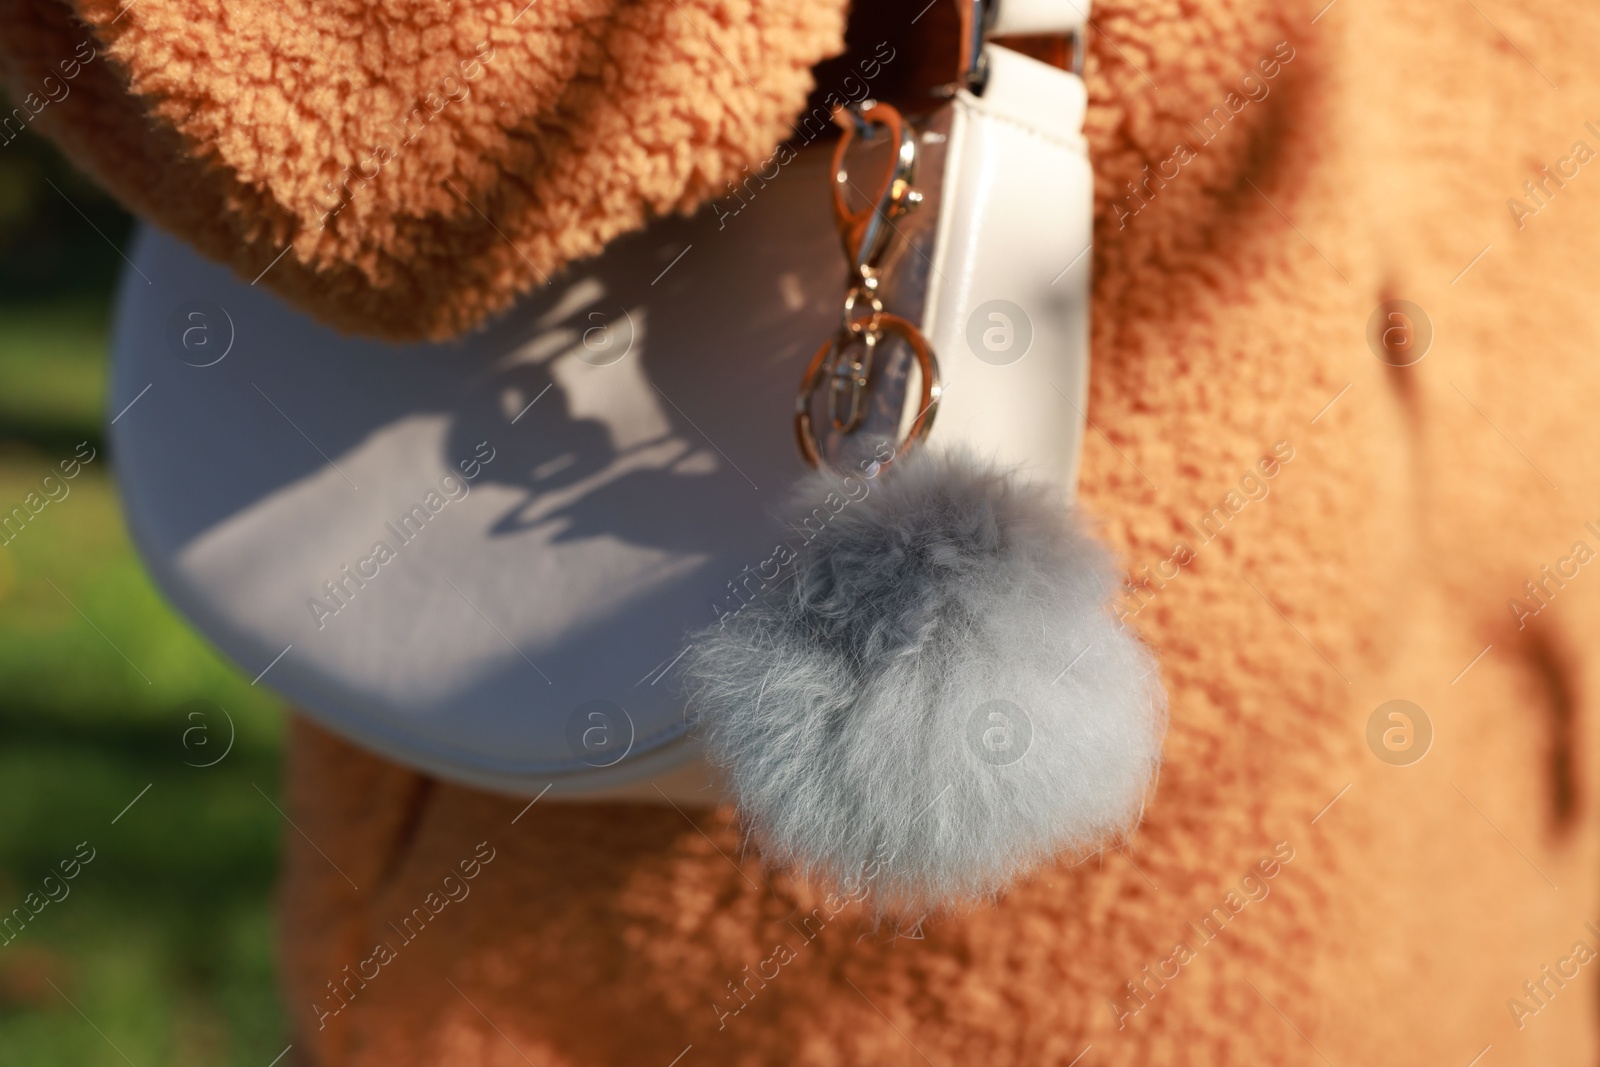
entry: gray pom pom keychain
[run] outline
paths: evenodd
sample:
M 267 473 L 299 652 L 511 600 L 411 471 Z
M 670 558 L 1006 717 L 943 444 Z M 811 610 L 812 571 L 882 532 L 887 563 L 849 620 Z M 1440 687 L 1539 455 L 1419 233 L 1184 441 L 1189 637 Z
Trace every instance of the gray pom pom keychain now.
M 875 204 L 852 214 L 835 187 L 835 210 L 854 273 L 840 333 L 821 348 L 806 371 L 795 423 L 802 453 L 816 470 L 797 487 L 793 520 L 807 538 L 770 591 L 696 636 L 685 662 L 690 704 L 711 759 L 726 775 L 741 818 L 768 859 L 834 885 L 867 885 L 880 903 L 927 909 L 989 899 L 1019 876 L 1058 856 L 1079 857 L 1124 838 L 1136 825 L 1157 772 L 1166 704 L 1152 656 L 1110 611 L 1119 580 L 1109 553 L 1091 537 L 1059 486 L 1025 477 L 1017 465 L 988 460 L 967 442 L 929 438 L 940 397 L 939 368 L 931 347 L 912 323 L 883 311 L 880 264 L 901 216 L 921 200 L 911 186 L 917 151 L 909 127 L 889 105 L 869 103 L 848 119 L 833 170 L 844 183 L 843 156 L 853 135 L 877 126 L 899 151 Z M 902 383 L 921 379 L 915 418 L 890 420 L 902 443 L 863 434 L 870 391 L 893 379 L 898 351 Z M 816 437 L 815 396 L 825 394 L 833 445 Z

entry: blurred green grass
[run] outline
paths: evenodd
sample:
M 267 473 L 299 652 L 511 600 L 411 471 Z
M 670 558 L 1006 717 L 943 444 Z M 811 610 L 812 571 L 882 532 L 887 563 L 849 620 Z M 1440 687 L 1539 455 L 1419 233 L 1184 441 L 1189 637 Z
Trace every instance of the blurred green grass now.
M 87 440 L 100 449 L 106 382 L 104 359 L 106 301 L 79 297 L 40 306 L 0 306 L 0 426 L 5 438 L 68 454 L 78 442 Z
M 99 456 L 0 551 L 0 919 L 11 914 L 82 841 L 96 850 L 62 900 L 44 906 L 0 952 L 0 1062 L 42 1067 L 266 1065 L 288 1044 L 277 989 L 271 903 L 282 820 L 267 799 L 277 802 L 283 720 L 279 702 L 225 662 L 162 602 L 129 546 L 101 433 L 110 263 L 117 256 L 82 218 L 51 202 L 48 184 L 21 223 L 0 210 L 0 512 L 20 503 L 83 440 Z M 72 282 L 39 280 L 50 260 L 16 283 L 16 247 L 51 210 L 59 215 L 51 241 Z M 65 170 L 57 183 L 112 237 L 126 241 L 127 219 Z M 47 150 L 36 146 L 28 156 L 0 156 L 0 209 L 17 205 L 18 170 L 64 168 Z

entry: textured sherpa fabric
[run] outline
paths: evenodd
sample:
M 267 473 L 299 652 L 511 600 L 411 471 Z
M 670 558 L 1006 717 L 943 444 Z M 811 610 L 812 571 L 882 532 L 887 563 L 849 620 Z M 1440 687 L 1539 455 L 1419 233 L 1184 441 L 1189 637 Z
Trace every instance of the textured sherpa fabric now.
M 964 1067 L 1325 1066 L 1592 1067 L 1600 1053 L 1596 964 L 1568 964 L 1600 901 L 1597 692 L 1600 663 L 1600 570 L 1574 565 L 1574 541 L 1599 549 L 1600 412 L 1600 169 L 1574 160 L 1574 141 L 1598 150 L 1600 9 L 1591 3 L 1501 0 L 1397 6 L 1350 0 L 1303 2 L 1097 0 L 1089 43 L 1089 143 L 1098 178 L 1093 354 L 1080 498 L 1139 587 L 1124 611 L 1159 657 L 1172 704 L 1160 782 L 1132 845 L 1077 865 L 1051 864 L 988 907 L 957 916 L 876 926 L 862 904 L 828 900 L 760 863 L 725 810 L 535 803 L 429 781 L 297 723 L 289 754 L 286 850 L 283 962 L 296 1050 L 319 1067 L 668 1067 Z M 498 850 L 461 903 L 451 903 L 363 987 L 353 975 L 480 841 Z M 1367 321 L 1389 298 L 1412 299 L 1432 319 L 1434 344 L 1415 366 L 1391 370 L 1368 349 Z M 1434 727 L 1430 752 L 1410 767 L 1380 761 L 1366 740 L 1374 709 L 1397 697 L 1422 707 Z M 339 1008 L 320 1031 L 315 1005 Z
M 797 527 L 821 507 L 830 515 L 766 592 L 692 638 L 684 666 L 689 702 L 713 762 L 725 770 L 739 813 L 769 862 L 796 867 L 841 892 L 872 896 L 875 905 L 911 912 L 981 901 L 1046 860 L 1119 844 L 1136 822 L 1157 767 L 1165 709 L 1155 662 L 1111 612 L 1120 581 L 1108 553 L 1084 530 L 1057 486 L 1027 482 L 969 452 L 923 447 L 866 475 L 821 469 L 800 482 L 788 514 Z
M 466 3 L 412 0 L 0 0 L 0 70 L 16 108 L 0 140 L 35 122 L 132 209 L 320 318 L 344 329 L 396 339 L 456 335 L 652 215 L 687 209 L 716 194 L 783 137 L 812 84 L 808 68 L 842 46 L 842 5 L 766 0 L 472 0 Z

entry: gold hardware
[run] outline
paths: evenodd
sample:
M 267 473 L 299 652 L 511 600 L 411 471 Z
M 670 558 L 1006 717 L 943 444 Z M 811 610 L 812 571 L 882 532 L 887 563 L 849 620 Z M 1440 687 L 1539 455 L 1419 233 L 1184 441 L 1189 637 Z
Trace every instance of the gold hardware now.
M 883 313 L 872 316 L 860 331 L 842 329 L 822 345 L 807 366 L 797 400 L 795 431 L 799 450 L 809 466 L 820 467 L 823 463 L 822 451 L 814 429 L 811 408 L 812 395 L 825 377 L 836 373 L 848 346 L 858 344 L 872 351 L 884 336 L 897 336 L 907 344 L 917 361 L 921 383 L 919 408 L 905 437 L 896 448 L 895 459 L 905 455 L 912 446 L 926 439 L 931 428 L 942 390 L 936 357 L 923 334 L 909 321 L 899 316 Z M 869 358 L 844 364 L 851 367 L 870 362 Z M 830 392 L 830 406 L 834 398 Z
M 858 107 L 836 108 L 833 119 L 843 130 L 832 159 L 834 214 L 846 255 L 857 281 L 871 288 L 876 286 L 876 270 L 894 235 L 893 222 L 921 203 L 922 195 L 914 186 L 918 149 L 913 131 L 896 107 L 869 99 Z M 849 179 L 844 160 L 851 146 L 875 128 L 883 128 L 895 149 L 893 162 L 871 203 L 852 213 L 846 195 Z
M 851 284 L 843 301 L 839 328 L 817 351 L 805 370 L 797 399 L 794 428 L 798 447 L 807 464 L 819 468 L 824 461 L 812 414 L 813 395 L 827 381 L 827 419 L 834 432 L 845 436 L 856 432 L 867 417 L 869 395 L 878 371 L 879 344 L 890 337 L 906 343 L 916 361 L 921 385 L 919 410 L 894 455 L 901 456 L 929 433 L 942 391 L 937 359 L 925 337 L 909 320 L 886 312 L 880 292 L 881 266 L 898 232 L 893 222 L 922 203 L 922 194 L 914 186 L 919 147 L 910 125 L 893 106 L 869 100 L 857 107 L 835 110 L 834 119 L 844 130 L 833 156 L 833 204 L 835 220 L 851 273 Z M 851 184 L 844 160 L 852 144 L 876 130 L 884 130 L 894 150 L 893 160 L 870 203 L 856 212 L 850 209 L 845 187 Z

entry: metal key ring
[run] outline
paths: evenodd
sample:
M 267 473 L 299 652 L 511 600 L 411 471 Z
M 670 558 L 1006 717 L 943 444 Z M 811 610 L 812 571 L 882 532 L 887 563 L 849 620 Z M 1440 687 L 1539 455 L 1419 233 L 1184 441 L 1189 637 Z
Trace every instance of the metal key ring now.
M 921 384 L 919 408 L 904 439 L 897 446 L 894 458 L 898 459 L 927 437 L 937 412 L 942 386 L 937 359 L 925 337 L 911 322 L 897 315 L 881 313 L 874 316 L 875 342 L 885 335 L 897 336 L 909 346 L 917 362 Z M 805 461 L 814 468 L 820 468 L 824 462 L 820 443 L 817 438 L 811 410 L 813 395 L 828 373 L 835 357 L 845 343 L 867 343 L 864 337 L 846 328 L 824 342 L 807 366 L 797 398 L 794 428 L 798 448 Z

